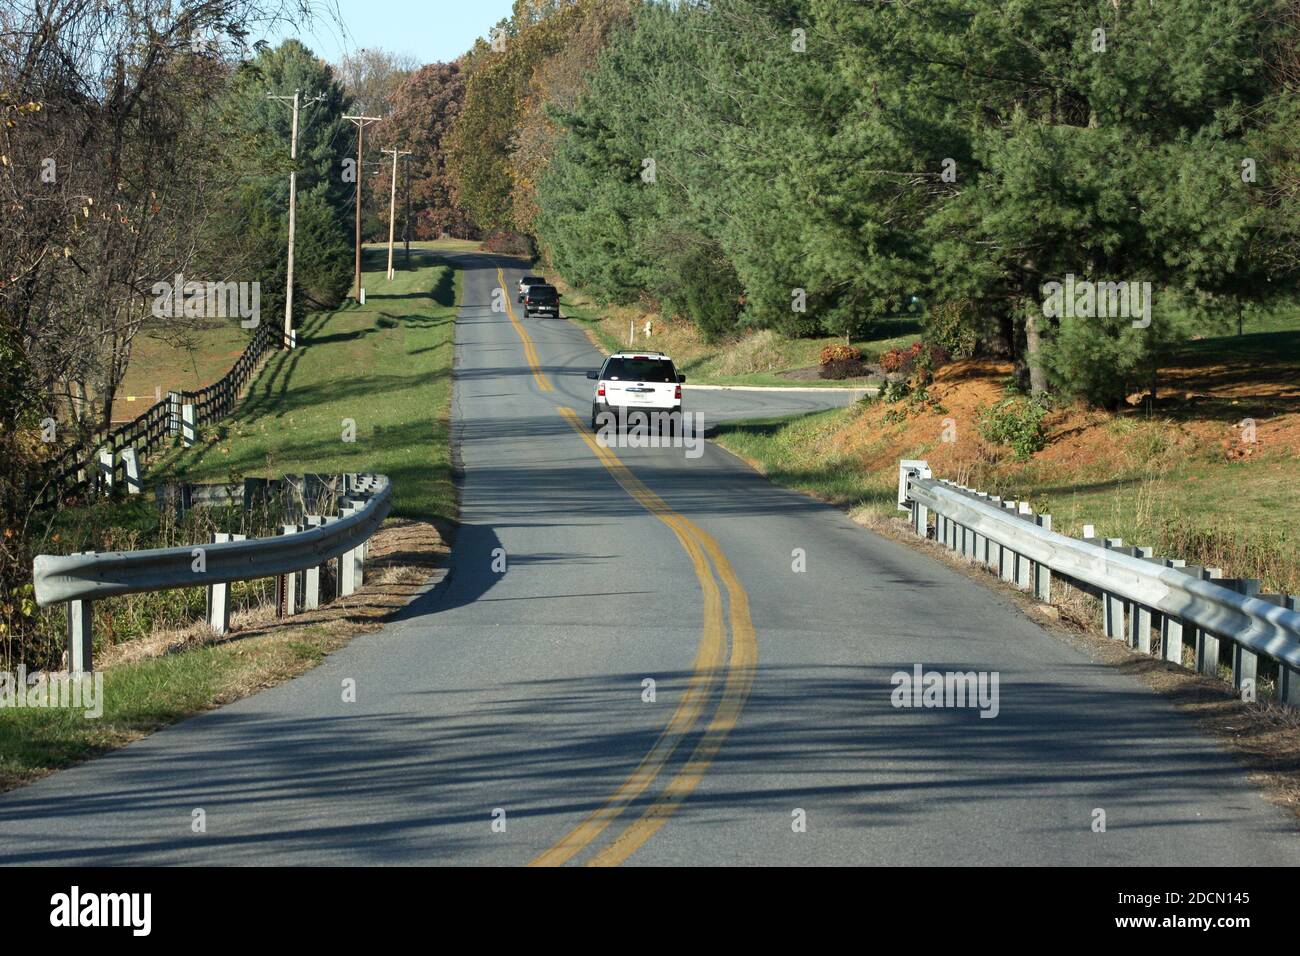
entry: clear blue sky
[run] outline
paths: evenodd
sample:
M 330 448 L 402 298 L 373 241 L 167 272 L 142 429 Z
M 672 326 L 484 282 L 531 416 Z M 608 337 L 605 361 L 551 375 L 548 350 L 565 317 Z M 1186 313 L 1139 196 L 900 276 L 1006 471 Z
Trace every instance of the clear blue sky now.
M 321 15 L 309 29 L 282 29 L 266 38 L 272 42 L 294 34 L 326 61 L 336 62 L 343 53 L 363 48 L 380 48 L 393 53 L 410 53 L 422 63 L 451 60 L 470 49 L 477 37 L 487 37 L 489 30 L 511 12 L 512 0 L 314 0 L 314 6 L 323 10 L 336 4 L 347 32 Z

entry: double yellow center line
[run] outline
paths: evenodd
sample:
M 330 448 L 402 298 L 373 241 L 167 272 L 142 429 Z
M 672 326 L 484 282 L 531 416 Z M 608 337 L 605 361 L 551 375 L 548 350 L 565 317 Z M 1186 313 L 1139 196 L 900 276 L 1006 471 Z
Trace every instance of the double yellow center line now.
M 529 863 L 533 866 L 561 866 L 593 844 L 658 778 L 682 740 L 690 734 L 707 708 L 709 696 L 728 660 L 721 700 L 691 756 L 644 812 L 587 861 L 589 866 L 619 865 L 646 843 L 700 783 L 730 731 L 736 726 L 751 688 L 758 657 L 756 639 L 745 590 L 715 539 L 673 509 L 630 471 L 611 450 L 599 444 L 573 409 L 557 405 L 557 409 L 626 492 L 671 529 L 691 561 L 703 596 L 703 627 L 686 690 L 652 748 L 614 793 L 553 845 Z M 503 270 L 497 270 L 508 316 L 523 344 L 525 356 L 541 392 L 553 391 L 553 386 L 543 372 L 531 337 L 514 314 Z M 721 578 L 727 597 L 731 635 L 730 657 L 727 661 L 727 623 L 717 578 Z
M 540 391 L 548 392 L 553 390 L 553 385 L 542 371 L 535 347 L 530 335 L 515 315 L 511 301 L 511 293 L 505 279 L 503 270 L 498 266 L 498 276 L 506 310 L 509 319 L 522 341 L 526 358 Z
M 576 413 L 564 406 L 558 410 L 626 492 L 671 529 L 691 559 L 704 599 L 704 620 L 702 634 L 686 691 L 650 752 L 609 799 L 530 863 L 535 866 L 560 866 L 588 847 L 655 781 L 682 739 L 691 732 L 704 710 L 726 651 L 726 628 L 723 620 L 720 590 L 713 574 L 715 569 L 727 591 L 731 629 L 731 652 L 721 702 L 691 757 L 648 808 L 588 861 L 588 865 L 619 865 L 650 839 L 699 783 L 728 734 L 737 723 L 752 684 L 757 657 L 757 644 L 745 591 L 715 539 L 677 512 L 641 482 L 613 453 L 595 440 Z

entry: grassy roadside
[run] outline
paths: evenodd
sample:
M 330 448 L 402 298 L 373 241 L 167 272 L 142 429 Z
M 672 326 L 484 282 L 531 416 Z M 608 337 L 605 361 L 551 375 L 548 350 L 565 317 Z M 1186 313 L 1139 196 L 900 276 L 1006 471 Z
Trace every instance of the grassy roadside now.
M 303 349 L 273 354 L 234 416 L 201 431 L 197 445 L 169 456 L 160 466 L 159 476 L 201 481 L 235 481 L 247 476 L 274 477 L 285 473 L 371 471 L 387 474 L 394 482 L 394 516 L 426 521 L 451 517 L 454 506 L 447 414 L 451 392 L 451 362 L 454 307 L 460 293 L 460 273 L 437 261 L 435 253 L 421 249 L 422 265 L 412 272 L 399 271 L 391 285 L 383 279 L 384 253 L 375 249 L 366 255 L 367 303 L 309 317 L 298 334 Z
M 0 708 L 0 789 L 7 789 L 125 743 L 188 716 L 277 684 L 309 669 L 356 633 L 374 629 L 385 615 L 401 605 L 427 577 L 443 545 L 434 527 L 444 528 L 456 517 L 449 437 L 453 322 L 460 289 L 460 274 L 438 260 L 435 249 L 423 249 L 415 270 L 399 273 L 391 285 L 383 279 L 384 259 L 376 252 L 366 256 L 368 304 L 311 316 L 304 324 L 298 351 L 272 356 L 234 416 L 203 431 L 195 448 L 174 452 L 147 480 L 179 475 L 192 480 L 227 480 L 235 476 L 302 472 L 379 471 L 394 480 L 394 511 L 374 545 L 375 571 L 357 597 L 283 623 L 256 611 L 235 617 L 233 639 L 217 641 L 199 625 L 180 633 L 96 649 L 104 674 L 104 716 L 91 720 L 74 710 Z M 123 522 L 148 523 L 150 508 L 135 501 L 121 506 Z M 355 420 L 355 441 L 344 441 L 344 418 Z M 154 644 L 146 653 L 136 645 Z
M 821 379 L 815 375 L 821 350 L 828 345 L 844 343 L 842 338 L 789 339 L 771 331 L 752 332 L 721 342 L 707 342 L 687 320 L 671 319 L 636 307 L 602 306 L 580 290 L 571 287 L 558 277 L 549 277 L 563 293 L 563 314 L 585 328 L 595 345 L 606 354 L 629 346 L 629 338 L 634 334 L 633 345 L 665 351 L 693 384 L 795 387 L 854 388 L 881 384 L 875 377 L 862 377 L 838 381 Z M 907 318 L 881 322 L 870 338 L 852 342 L 866 355 L 877 355 L 893 347 L 909 345 L 920 337 L 920 319 Z M 646 322 L 651 323 L 651 335 L 645 336 Z

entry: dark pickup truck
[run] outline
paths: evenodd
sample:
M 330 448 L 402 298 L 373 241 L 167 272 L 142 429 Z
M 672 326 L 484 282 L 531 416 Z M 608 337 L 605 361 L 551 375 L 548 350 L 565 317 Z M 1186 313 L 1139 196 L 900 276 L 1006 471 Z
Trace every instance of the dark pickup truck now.
M 560 318 L 559 303 L 560 296 L 554 286 L 542 284 L 529 286 L 524 297 L 524 307 L 525 317 L 547 317 Z

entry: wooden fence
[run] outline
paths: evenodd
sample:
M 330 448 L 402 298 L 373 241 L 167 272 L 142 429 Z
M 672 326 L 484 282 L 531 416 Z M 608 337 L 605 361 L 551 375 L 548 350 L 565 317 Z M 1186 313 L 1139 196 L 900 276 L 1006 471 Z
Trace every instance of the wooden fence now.
M 36 497 L 37 507 L 50 507 L 75 496 L 96 491 L 104 481 L 101 471 L 100 454 L 107 449 L 112 455 L 113 487 L 126 487 L 126 466 L 119 452 L 132 448 L 140 465 L 170 443 L 181 432 L 181 407 L 187 404 L 195 405 L 195 426 L 201 426 L 223 418 L 231 412 L 268 351 L 283 344 L 283 333 L 274 325 L 262 324 L 231 370 L 219 381 L 196 392 L 171 392 L 131 422 L 96 435 L 90 444 L 71 448 L 49 463 L 48 476 Z

